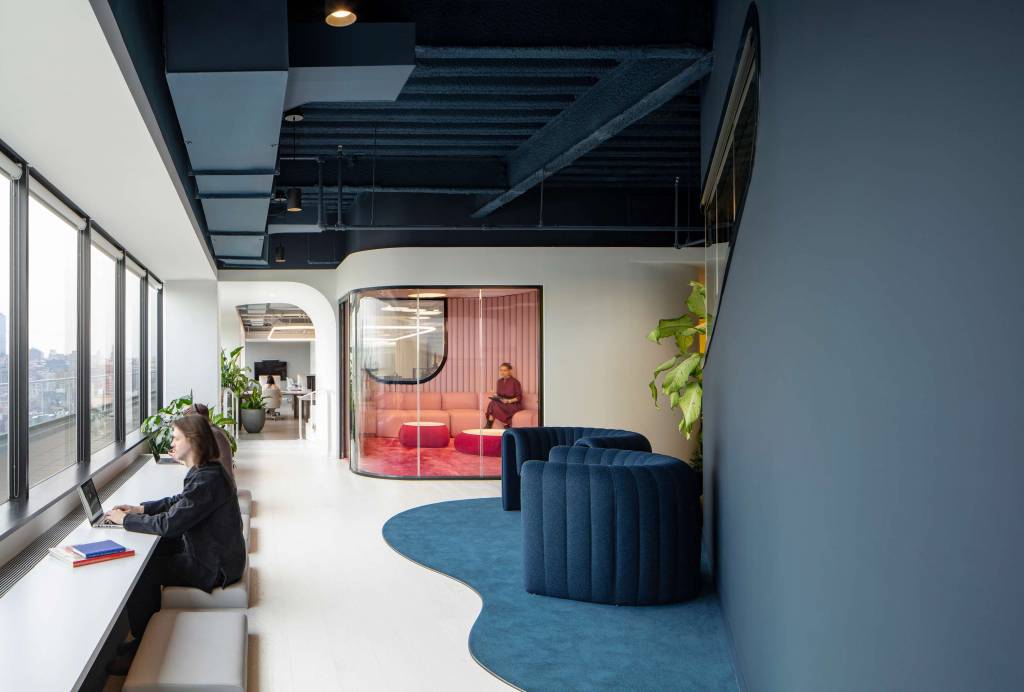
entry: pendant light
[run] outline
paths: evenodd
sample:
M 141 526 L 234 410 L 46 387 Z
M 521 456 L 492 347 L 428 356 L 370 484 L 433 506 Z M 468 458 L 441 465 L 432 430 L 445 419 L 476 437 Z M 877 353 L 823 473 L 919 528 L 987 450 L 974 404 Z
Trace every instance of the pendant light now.
M 326 0 L 324 6 L 325 22 L 329 25 L 337 28 L 349 26 L 353 24 L 357 21 L 357 16 L 353 10 L 353 6 L 351 2 L 347 0 Z
M 286 196 L 287 204 L 287 212 L 302 212 L 302 192 L 300 188 L 296 187 L 292 187 L 287 190 Z M 291 120 L 293 135 L 293 151 L 292 158 L 296 158 L 296 124 L 297 120 Z

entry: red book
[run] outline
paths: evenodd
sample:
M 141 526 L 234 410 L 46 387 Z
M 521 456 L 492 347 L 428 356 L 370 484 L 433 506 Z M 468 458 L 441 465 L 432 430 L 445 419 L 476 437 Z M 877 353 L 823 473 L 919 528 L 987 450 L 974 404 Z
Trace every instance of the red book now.
M 72 551 L 70 546 L 63 546 L 50 549 L 49 553 L 56 558 L 65 563 L 70 565 L 75 568 L 91 564 L 134 556 L 135 550 L 127 550 L 122 552 L 103 555 L 92 558 L 82 558 L 76 553 Z

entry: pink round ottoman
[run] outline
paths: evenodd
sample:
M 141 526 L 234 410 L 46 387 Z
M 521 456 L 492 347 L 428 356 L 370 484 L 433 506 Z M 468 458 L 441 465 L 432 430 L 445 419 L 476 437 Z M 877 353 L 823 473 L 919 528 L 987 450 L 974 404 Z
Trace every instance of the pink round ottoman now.
M 448 426 L 443 423 L 420 421 L 402 424 L 398 436 L 399 442 L 405 447 L 410 448 L 421 447 L 440 448 L 447 447 L 450 437 Z
M 484 456 L 501 457 L 501 442 L 503 429 L 468 429 L 461 432 L 455 437 L 455 450 L 469 454 L 480 454 Z

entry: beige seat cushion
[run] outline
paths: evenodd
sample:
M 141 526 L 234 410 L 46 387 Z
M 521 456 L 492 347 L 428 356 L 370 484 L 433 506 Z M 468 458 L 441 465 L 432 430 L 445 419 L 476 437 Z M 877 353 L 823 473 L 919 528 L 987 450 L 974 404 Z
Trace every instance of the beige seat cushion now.
M 246 685 L 247 621 L 245 613 L 228 611 L 193 612 L 176 610 L 162 610 L 154 615 L 150 621 L 122 688 L 123 692 L 244 692 Z
M 178 586 L 163 587 L 161 609 L 203 610 L 210 609 L 246 609 L 249 604 L 249 567 L 247 563 L 241 580 L 225 588 L 216 588 L 209 594 L 197 588 Z
M 243 514 L 241 518 L 242 518 L 242 524 L 243 536 L 245 544 L 246 550 L 248 552 L 250 548 L 250 527 L 251 521 L 249 515 Z

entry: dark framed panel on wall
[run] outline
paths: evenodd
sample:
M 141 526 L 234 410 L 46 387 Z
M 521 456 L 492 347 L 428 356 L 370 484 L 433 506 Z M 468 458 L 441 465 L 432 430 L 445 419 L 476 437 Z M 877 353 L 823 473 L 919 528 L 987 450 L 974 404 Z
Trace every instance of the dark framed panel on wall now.
M 543 292 L 541 286 L 476 285 L 407 285 L 367 287 L 351 291 L 338 303 L 341 328 L 341 385 L 343 393 L 342 444 L 354 472 L 369 476 L 409 479 L 444 478 L 500 478 L 500 433 L 506 424 L 516 427 L 534 426 L 543 424 Z M 515 366 L 510 379 L 500 380 L 497 367 L 506 361 Z M 505 389 L 518 396 L 498 396 L 498 390 Z
M 732 74 L 703 188 L 701 207 L 705 220 L 705 264 L 707 308 L 711 322 L 707 347 L 709 353 L 735 249 L 739 229 L 751 179 L 754 160 L 760 99 L 760 72 L 761 58 L 758 14 L 756 4 L 751 4 L 748 10 Z

